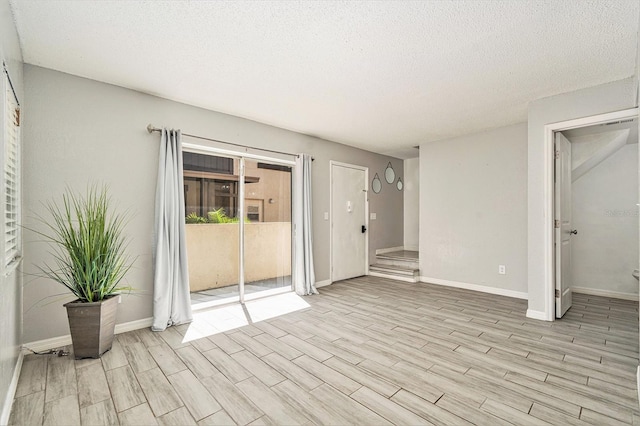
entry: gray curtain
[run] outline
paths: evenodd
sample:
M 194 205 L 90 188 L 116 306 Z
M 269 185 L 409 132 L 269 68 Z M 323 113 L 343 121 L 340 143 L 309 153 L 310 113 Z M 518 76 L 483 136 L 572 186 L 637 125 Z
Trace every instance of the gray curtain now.
M 295 290 L 298 295 L 304 295 L 319 294 L 315 287 L 315 278 L 313 258 L 312 217 L 311 174 L 312 157 L 306 154 L 299 154 L 296 160 L 295 175 L 294 210 L 294 247 L 295 251 L 294 258 L 294 277 L 293 281 Z
M 155 216 L 155 257 L 152 331 L 164 331 L 168 326 L 192 322 L 187 258 L 186 253 L 185 220 L 181 134 L 179 130 L 162 129 L 157 182 Z

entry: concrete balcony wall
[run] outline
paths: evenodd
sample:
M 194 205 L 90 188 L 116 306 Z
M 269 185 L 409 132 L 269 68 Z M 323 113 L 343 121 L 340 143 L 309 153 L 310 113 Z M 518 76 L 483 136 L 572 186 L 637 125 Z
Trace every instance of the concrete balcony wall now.
M 187 224 L 186 229 L 190 284 L 191 291 L 199 291 L 231 285 L 238 283 L 239 224 Z M 245 224 L 245 283 L 291 275 L 291 222 L 257 222 Z

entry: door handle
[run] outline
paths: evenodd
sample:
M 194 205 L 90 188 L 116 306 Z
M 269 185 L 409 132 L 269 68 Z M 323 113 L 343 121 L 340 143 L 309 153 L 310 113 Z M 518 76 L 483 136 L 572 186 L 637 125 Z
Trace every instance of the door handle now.
M 361 230 L 362 233 L 365 233 L 367 229 L 365 225 L 362 225 Z
M 578 231 L 576 230 L 572 230 L 571 229 L 570 234 L 577 235 L 578 233 Z

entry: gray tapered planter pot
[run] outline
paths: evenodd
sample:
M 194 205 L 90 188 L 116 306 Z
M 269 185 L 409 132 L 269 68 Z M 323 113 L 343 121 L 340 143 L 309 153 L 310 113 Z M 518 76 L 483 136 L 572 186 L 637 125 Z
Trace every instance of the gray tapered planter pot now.
M 119 296 L 115 295 L 98 302 L 82 303 L 77 300 L 63 305 L 66 307 L 71 335 L 73 344 L 73 351 L 76 359 L 89 358 L 98 358 L 112 347 Z

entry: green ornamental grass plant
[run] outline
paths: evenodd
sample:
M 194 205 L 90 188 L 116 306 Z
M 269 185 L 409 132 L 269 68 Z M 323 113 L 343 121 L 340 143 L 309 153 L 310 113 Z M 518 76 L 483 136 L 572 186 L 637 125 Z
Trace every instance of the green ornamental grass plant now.
M 41 216 L 37 218 L 48 228 L 45 232 L 36 232 L 51 245 L 54 264 L 45 264 L 40 269 L 45 276 L 61 284 L 71 291 L 82 302 L 99 302 L 122 291 L 131 291 L 129 286 L 119 286 L 119 283 L 132 266 L 132 259 L 126 254 L 127 240 L 122 233 L 127 222 L 127 215 L 113 212 L 110 199 L 106 186 L 99 188 L 94 184 L 88 188 L 85 195 L 74 193 L 69 188 L 63 196 L 61 205 L 51 200 L 44 204 L 52 220 L 47 220 Z

